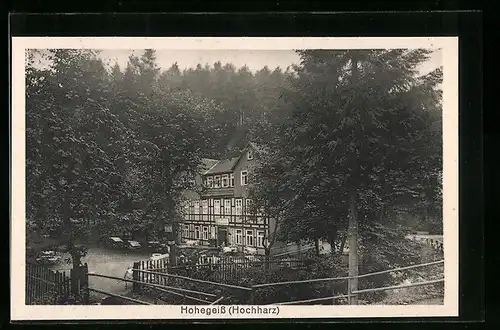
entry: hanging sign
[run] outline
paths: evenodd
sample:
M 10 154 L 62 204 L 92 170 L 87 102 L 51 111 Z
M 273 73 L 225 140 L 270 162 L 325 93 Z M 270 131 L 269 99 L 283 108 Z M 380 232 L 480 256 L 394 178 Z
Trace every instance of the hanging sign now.
M 216 218 L 216 222 L 215 220 L 217 226 L 228 226 L 229 224 L 229 219 L 227 218 L 218 218 L 217 220 Z

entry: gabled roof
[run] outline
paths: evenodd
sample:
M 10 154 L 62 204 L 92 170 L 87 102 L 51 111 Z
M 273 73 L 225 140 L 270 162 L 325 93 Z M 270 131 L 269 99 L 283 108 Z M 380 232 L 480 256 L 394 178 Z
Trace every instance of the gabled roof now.
M 245 153 L 249 146 L 250 147 L 256 152 L 259 154 L 259 153 L 263 153 L 265 149 L 260 145 L 257 144 L 253 142 L 248 142 L 246 146 L 242 149 L 239 157 L 237 157 L 237 161 L 235 162 L 234 163 L 231 169 L 232 170 L 235 168 L 241 158 Z
M 257 144 L 253 142 L 249 142 L 247 146 L 247 147 L 250 146 L 258 153 L 262 153 L 266 150 L 265 149 L 262 145 Z
M 211 164 L 203 174 L 204 175 L 212 174 L 225 173 L 232 172 L 238 163 L 241 158 L 245 153 L 244 152 L 249 146 L 253 149 L 258 153 L 263 153 L 265 149 L 264 147 L 258 144 L 251 142 L 249 142 L 240 152 L 239 156 L 228 159 L 219 160 L 219 161 L 211 159 L 203 159 L 208 161 L 206 164 Z
M 217 163 L 204 173 L 204 175 L 209 174 L 226 173 L 231 171 L 234 165 L 238 161 L 240 157 L 234 157 L 231 159 L 227 159 L 218 161 Z
M 202 172 L 203 173 L 207 171 L 217 164 L 219 161 L 219 160 L 207 158 L 204 158 L 201 160 L 202 164 L 201 168 Z

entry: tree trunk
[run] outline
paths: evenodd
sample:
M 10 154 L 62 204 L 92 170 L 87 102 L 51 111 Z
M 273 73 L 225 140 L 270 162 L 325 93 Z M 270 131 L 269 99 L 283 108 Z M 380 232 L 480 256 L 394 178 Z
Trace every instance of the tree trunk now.
M 67 234 L 67 242 L 66 251 L 70 254 L 72 263 L 72 268 L 77 268 L 81 263 L 81 256 L 78 252 L 75 247 L 75 241 L 74 234 L 75 236 L 73 225 L 71 221 L 71 217 L 70 202 L 69 193 L 65 191 L 64 196 L 62 202 L 63 216 L 64 230 Z
M 356 150 L 350 156 L 350 161 L 353 172 L 349 181 L 349 220 L 348 229 L 349 265 L 349 277 L 352 277 L 349 281 L 349 305 L 358 305 L 358 294 L 351 295 L 353 291 L 358 291 L 358 278 L 357 278 L 359 269 L 358 250 L 358 222 L 357 195 L 358 184 L 360 176 L 360 168 L 359 159 L 365 137 L 363 133 L 363 125 L 361 117 L 359 115 L 359 109 L 351 108 L 351 115 L 357 123 L 353 126 L 353 133 Z M 355 83 L 359 82 L 358 61 L 356 52 L 351 58 L 352 64 L 352 78 Z
M 349 293 L 358 290 L 358 269 L 359 265 L 358 254 L 358 224 L 357 201 L 356 190 L 352 189 L 349 194 L 349 225 L 348 229 L 349 249 L 349 277 L 357 277 L 349 279 Z M 350 305 L 358 305 L 358 299 L 357 295 L 350 296 Z
M 265 271 L 266 279 L 268 279 L 270 271 L 270 247 L 266 247 L 264 248 L 265 254 L 265 263 L 264 268 L 265 266 Z
M 342 235 L 341 238 L 340 251 L 340 255 L 343 256 L 344 254 L 345 245 L 346 239 L 345 235 Z
M 335 255 L 337 251 L 336 248 L 336 241 L 337 237 L 336 230 L 334 233 L 330 234 L 328 240 L 329 238 L 329 243 L 331 247 L 331 254 L 334 255 Z
M 315 238 L 315 252 L 317 257 L 321 256 L 320 255 L 320 249 L 319 238 Z

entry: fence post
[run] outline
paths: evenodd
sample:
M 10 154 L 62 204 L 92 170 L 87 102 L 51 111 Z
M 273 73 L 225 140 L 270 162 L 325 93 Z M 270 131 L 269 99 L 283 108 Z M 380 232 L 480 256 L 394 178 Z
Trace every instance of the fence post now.
M 139 281 L 139 273 L 138 271 L 140 262 L 134 262 L 133 267 L 133 272 L 132 276 L 134 281 Z M 132 287 L 132 292 L 135 293 L 139 293 L 140 289 L 139 285 L 137 282 L 133 282 Z
M 357 293 L 353 293 L 353 287 L 358 287 L 358 284 L 354 285 L 354 281 L 358 281 L 357 275 L 356 277 L 349 277 L 348 280 L 348 299 L 349 305 L 358 305 L 358 295 Z
M 88 303 L 88 266 L 86 263 L 85 265 L 77 266 L 71 269 L 70 273 L 71 283 L 71 293 L 77 298 L 83 298 L 85 303 Z M 83 297 L 80 296 L 80 291 L 83 287 L 84 291 L 85 289 Z
M 252 285 L 250 295 L 250 305 L 255 305 L 255 289 Z
M 73 267 L 75 268 L 70 269 L 70 294 L 75 296 L 76 298 L 78 295 L 78 284 L 77 268 Z
M 89 289 L 88 270 L 88 265 L 86 262 L 82 268 L 81 266 L 81 273 L 82 285 L 84 289 L 84 295 L 83 300 L 84 298 L 84 303 L 87 304 L 89 303 Z

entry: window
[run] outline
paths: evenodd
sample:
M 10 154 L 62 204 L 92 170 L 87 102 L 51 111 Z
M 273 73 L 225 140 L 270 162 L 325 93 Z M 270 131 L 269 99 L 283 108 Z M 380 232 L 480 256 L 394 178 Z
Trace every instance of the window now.
M 189 230 L 189 238 L 192 238 L 190 239 L 194 238 L 194 225 L 190 225 Z
M 204 226 L 206 227 L 203 227 L 203 238 L 204 240 L 208 240 L 208 232 L 209 234 L 208 229 L 208 227 Z
M 222 174 L 222 187 L 229 187 L 229 176 L 228 174 L 224 174 L 223 176 Z
M 264 215 L 264 208 L 262 207 L 258 207 L 256 213 L 259 217 L 260 216 Z
M 195 201 L 194 204 L 194 220 L 200 220 L 199 213 L 199 201 Z
M 235 202 L 236 208 L 235 212 L 236 210 L 236 215 L 241 215 L 242 213 L 242 199 L 236 199 Z
M 234 187 L 234 173 L 232 173 L 230 174 L 229 183 L 230 187 Z
M 216 239 L 216 228 L 215 226 L 211 226 L 211 239 Z
M 247 230 L 246 233 L 246 245 L 249 246 L 253 246 L 253 231 L 251 230 Z
M 200 228 L 199 226 L 195 226 L 195 239 L 200 239 Z
M 214 213 L 215 215 L 219 215 L 220 213 L 221 205 L 221 201 L 217 199 L 218 200 L 214 200 Z
M 245 171 L 241 171 L 241 185 L 247 185 L 248 183 L 248 171 L 244 170 Z
M 246 209 L 245 213 L 248 215 L 254 212 L 252 212 L 252 207 L 251 203 L 252 203 L 251 199 L 246 199 Z
M 257 234 L 257 247 L 263 247 L 264 237 L 264 232 L 262 231 L 258 231 Z
M 253 158 L 253 152 L 250 148 L 247 153 L 247 160 L 252 160 Z
M 202 213 L 205 215 L 209 214 L 208 213 L 208 201 L 206 200 L 202 200 Z
M 227 215 L 231 214 L 231 200 L 229 199 L 225 199 L 224 202 L 224 214 Z
M 213 186 L 213 178 L 212 176 L 208 176 L 206 180 L 207 184 L 206 184 L 208 188 L 212 188 Z
M 190 237 L 189 236 L 189 227 L 188 225 L 184 225 L 183 228 L 182 236 L 186 238 Z
M 236 242 L 234 243 L 238 244 L 242 244 L 242 230 L 236 230 Z
M 218 176 L 214 176 L 214 188 L 220 188 L 221 186 L 221 179 L 220 175 L 216 175 Z

